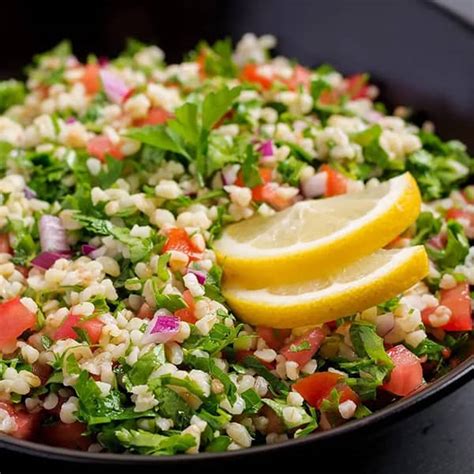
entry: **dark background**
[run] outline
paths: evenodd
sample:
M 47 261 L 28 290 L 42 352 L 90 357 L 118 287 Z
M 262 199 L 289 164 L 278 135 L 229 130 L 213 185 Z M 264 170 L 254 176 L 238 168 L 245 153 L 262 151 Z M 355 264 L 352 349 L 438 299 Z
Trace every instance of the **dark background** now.
M 168 62 L 176 62 L 202 38 L 211 41 L 227 36 L 237 39 L 247 31 L 276 34 L 280 42 L 276 51 L 312 66 L 328 61 L 345 73 L 370 71 L 374 82 L 381 87 L 383 100 L 390 105 L 409 104 L 417 111 L 416 120 L 432 119 L 437 125 L 439 133 L 445 138 L 461 138 L 474 151 L 474 33 L 469 24 L 429 3 L 413 0 L 239 0 L 95 1 L 29 2 L 17 0 L 4 7 L 0 32 L 0 78 L 21 76 L 23 68 L 35 53 L 47 50 L 65 37 L 72 40 L 76 54 L 83 60 L 90 51 L 100 56 L 113 56 L 121 50 L 127 37 L 131 36 L 160 46 L 166 53 Z M 280 450 L 270 457 L 261 455 L 240 458 L 231 465 L 222 462 L 206 468 L 207 472 L 233 470 L 274 468 L 289 463 L 296 469 L 322 473 L 419 474 L 474 474 L 474 381 L 465 386 L 434 405 L 408 418 L 402 417 L 390 426 L 332 445 L 311 445 L 310 450 Z M 0 473 L 21 472 L 32 467 L 36 471 L 94 471 L 91 467 L 55 464 L 0 450 Z M 160 466 L 152 471 L 168 472 Z M 128 467 L 126 471 L 138 472 L 136 468 Z M 469 3 L 473 0 L 450 0 Z
M 48 49 L 64 38 L 72 39 L 76 54 L 84 59 L 90 51 L 100 56 L 116 55 L 130 36 L 159 45 L 166 53 L 169 62 L 177 61 L 202 38 L 212 41 L 227 36 L 237 39 L 247 31 L 275 34 L 279 40 L 278 52 L 298 59 L 311 67 L 327 61 L 347 73 L 369 71 L 375 83 L 381 87 L 383 99 L 390 105 L 409 104 L 417 111 L 417 120 L 428 118 L 434 121 L 443 138 L 459 138 L 474 148 L 474 37 L 472 26 L 432 4 L 419 0 L 196 0 L 136 1 L 131 0 L 59 2 L 17 0 L 5 6 L 0 34 L 0 77 L 18 76 L 34 54 Z M 464 3 L 465 7 L 474 9 L 473 0 L 450 0 L 446 2 Z

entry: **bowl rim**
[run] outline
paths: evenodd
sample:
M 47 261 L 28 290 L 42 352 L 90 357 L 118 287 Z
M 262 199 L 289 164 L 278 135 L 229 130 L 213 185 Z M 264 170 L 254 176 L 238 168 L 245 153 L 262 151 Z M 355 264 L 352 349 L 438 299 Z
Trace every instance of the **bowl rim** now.
M 312 444 L 327 442 L 336 438 L 340 439 L 354 433 L 385 424 L 394 419 L 398 415 L 406 417 L 426 407 L 474 379 L 474 355 L 471 355 L 454 369 L 428 385 L 425 389 L 406 398 L 402 398 L 365 418 L 352 421 L 327 431 L 321 431 L 300 439 L 293 439 L 280 443 L 269 445 L 260 445 L 240 450 L 215 453 L 205 452 L 193 455 L 183 454 L 160 456 L 133 454 L 101 453 L 86 452 L 51 446 L 30 441 L 16 439 L 7 435 L 0 435 L 0 448 L 19 453 L 57 461 L 68 462 L 119 465 L 169 465 L 175 463 L 196 464 L 200 462 L 222 461 L 255 455 L 305 446 Z

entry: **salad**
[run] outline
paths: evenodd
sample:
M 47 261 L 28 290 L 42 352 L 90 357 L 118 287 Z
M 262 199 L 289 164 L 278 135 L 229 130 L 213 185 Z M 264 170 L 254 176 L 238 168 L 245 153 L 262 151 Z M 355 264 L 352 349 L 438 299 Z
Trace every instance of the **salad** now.
M 25 83 L 15 80 L 0 81 L 0 413 L 0 432 L 10 436 L 89 452 L 130 452 L 151 455 L 228 451 L 304 437 L 363 417 L 426 386 L 462 361 L 472 350 L 471 286 L 474 282 L 474 186 L 465 185 L 474 171 L 474 162 L 461 142 L 440 140 L 430 122 L 418 127 L 409 121 L 409 108 L 398 107 L 391 115 L 377 99 L 377 89 L 366 74 L 344 76 L 327 64 L 312 70 L 284 57 L 270 57 L 275 38 L 246 34 L 233 50 L 230 40 L 199 44 L 181 64 L 166 65 L 162 50 L 132 39 L 117 59 L 90 57 L 80 63 L 66 41 L 32 60 Z M 235 314 L 222 292 L 222 259 L 217 259 L 215 249 L 229 224 L 273 216 L 303 201 L 343 195 L 347 200 L 409 171 L 416 181 L 423 201 L 417 220 L 388 244 L 392 250 L 421 245 L 429 256 L 429 274 L 409 289 L 367 308 L 350 311 L 338 319 L 296 328 L 249 324 Z M 259 278 L 258 265 L 250 274 Z

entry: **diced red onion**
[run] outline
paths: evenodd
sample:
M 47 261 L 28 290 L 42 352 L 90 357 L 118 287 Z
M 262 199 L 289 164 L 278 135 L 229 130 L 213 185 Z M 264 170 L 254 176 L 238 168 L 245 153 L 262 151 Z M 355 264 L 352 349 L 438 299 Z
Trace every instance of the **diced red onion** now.
M 269 140 L 264 142 L 260 145 L 259 150 L 264 157 L 273 156 L 274 152 L 273 148 L 273 144 L 271 140 Z
M 190 268 L 188 269 L 188 273 L 191 273 L 195 275 L 198 281 L 201 285 L 205 283 L 207 276 L 204 272 Z
M 113 73 L 105 69 L 100 69 L 100 75 L 104 88 L 105 93 L 108 99 L 112 102 L 117 104 L 121 104 L 128 96 L 131 90 L 120 77 Z
M 312 198 L 322 196 L 326 193 L 327 179 L 327 173 L 323 171 L 316 174 L 307 179 L 301 183 L 302 194 L 307 198 Z
M 71 116 L 72 117 L 68 117 L 65 122 L 67 123 L 65 124 L 71 124 L 77 122 L 77 119 L 76 118 Z
M 60 218 L 50 215 L 43 215 L 40 220 L 39 225 L 39 231 L 41 248 L 43 252 L 50 252 L 61 253 L 70 252 L 69 246 L 67 243 L 66 232 L 63 226 Z
M 89 244 L 83 244 L 81 247 L 81 251 L 83 255 L 88 256 L 98 248 Z
M 389 332 L 393 330 L 395 323 L 394 315 L 391 313 L 387 313 L 377 317 L 376 322 L 376 331 L 379 336 L 382 337 L 386 336 Z
M 226 185 L 231 185 L 235 183 L 239 169 L 239 165 L 229 165 L 225 167 L 224 167 L 221 173 L 222 177 L 223 184 Z
M 98 59 L 98 64 L 102 67 L 104 67 L 108 65 L 109 63 L 110 62 L 108 57 L 104 56 L 100 56 Z
M 24 194 L 27 199 L 33 199 L 37 197 L 37 193 L 33 190 L 27 186 L 25 186 L 24 190 Z
M 162 309 L 156 312 L 152 320 L 149 322 L 148 327 L 142 339 L 142 344 L 155 343 L 164 343 L 172 339 L 177 333 L 179 331 L 180 319 L 174 316 L 166 310 Z
M 34 266 L 46 270 L 53 266 L 56 261 L 62 258 L 66 258 L 66 254 L 62 253 L 49 252 L 43 252 L 36 256 L 30 263 Z

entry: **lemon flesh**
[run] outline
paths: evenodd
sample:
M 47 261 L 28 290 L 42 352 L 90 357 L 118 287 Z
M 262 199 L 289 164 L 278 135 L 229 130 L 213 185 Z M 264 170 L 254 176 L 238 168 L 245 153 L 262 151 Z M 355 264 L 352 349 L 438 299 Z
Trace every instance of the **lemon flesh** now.
M 393 250 L 380 250 L 353 263 L 329 275 L 287 284 L 280 284 L 258 289 L 248 289 L 231 282 L 224 283 L 223 293 L 233 311 L 242 320 L 250 324 L 278 328 L 292 328 L 319 324 L 353 314 L 385 301 L 405 291 L 428 274 L 428 258 L 423 245 L 408 248 Z
M 421 203 L 420 195 L 416 182 L 408 172 L 377 186 L 358 192 L 331 198 L 299 202 L 291 207 L 270 217 L 257 216 L 242 222 L 228 226 L 214 246 L 219 262 L 223 266 L 225 278 L 253 288 L 306 279 L 316 274 L 327 273 L 382 248 L 410 226 L 419 214 Z

